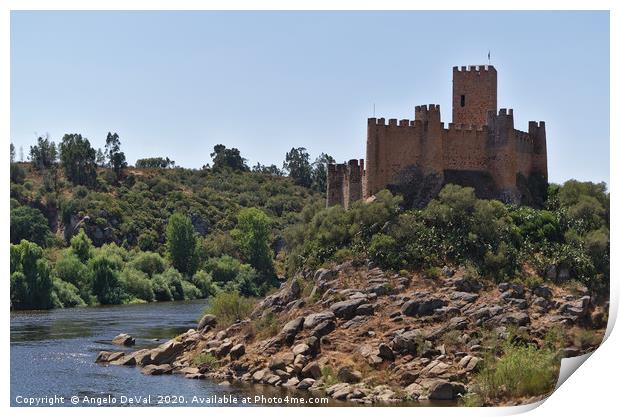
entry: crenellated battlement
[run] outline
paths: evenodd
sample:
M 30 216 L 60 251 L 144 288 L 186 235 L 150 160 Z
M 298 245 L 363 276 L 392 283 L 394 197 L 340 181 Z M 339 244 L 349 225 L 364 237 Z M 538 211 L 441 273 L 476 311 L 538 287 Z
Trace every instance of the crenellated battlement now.
M 420 192 L 430 192 L 424 180 L 432 177 L 433 183 L 448 181 L 483 188 L 486 196 L 518 203 L 522 197 L 516 177 L 528 179 L 534 173 L 547 179 L 546 129 L 544 121 L 529 121 L 527 132 L 515 129 L 513 108 L 497 108 L 497 71 L 492 65 L 453 66 L 453 95 L 452 120 L 445 129 L 441 117 L 441 108 L 439 104 L 428 104 L 415 106 L 414 119 L 378 118 L 368 118 L 367 126 L 366 160 L 352 160 L 342 164 L 328 165 L 328 205 L 341 204 L 346 208 L 355 200 L 370 196 L 385 188 L 400 190 L 413 195 Z M 471 184 L 472 178 L 476 178 L 477 183 Z
M 456 72 L 473 72 L 492 71 L 496 71 L 493 65 L 470 65 L 468 66 L 453 66 L 453 73 Z

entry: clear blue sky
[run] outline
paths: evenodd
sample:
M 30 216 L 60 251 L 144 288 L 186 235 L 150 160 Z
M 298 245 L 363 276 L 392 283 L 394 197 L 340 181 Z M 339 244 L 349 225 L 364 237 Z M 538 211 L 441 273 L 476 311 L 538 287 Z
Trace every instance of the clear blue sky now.
M 256 162 L 281 164 L 286 150 L 304 145 L 313 157 L 325 151 L 340 161 L 365 155 L 366 120 L 375 105 L 377 117 L 412 118 L 415 104 L 441 103 L 443 122 L 451 120 L 451 66 L 486 63 L 488 49 L 498 71 L 499 107 L 514 108 L 516 128 L 527 130 L 527 120 L 546 120 L 550 181 L 560 182 L 570 178 L 609 182 L 609 16 L 607 12 L 69 12 L 49 12 L 11 12 L 11 140 L 26 153 L 38 134 L 48 133 L 58 142 L 64 133 L 82 133 L 95 147 L 102 147 L 108 130 L 118 132 L 130 164 L 145 156 L 168 156 L 183 167 L 199 167 L 210 161 L 209 154 L 216 143 L 239 148 L 252 166 Z

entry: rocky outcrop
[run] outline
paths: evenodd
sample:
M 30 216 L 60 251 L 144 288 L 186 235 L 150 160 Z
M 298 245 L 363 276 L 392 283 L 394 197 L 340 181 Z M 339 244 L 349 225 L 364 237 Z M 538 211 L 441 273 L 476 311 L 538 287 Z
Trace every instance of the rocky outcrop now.
M 543 346 L 548 330 L 563 325 L 566 332 L 573 332 L 588 324 L 602 336 L 605 316 L 587 294 L 574 295 L 554 285 L 528 287 L 512 283 L 494 284 L 468 278 L 462 269 L 445 267 L 443 275 L 429 280 L 422 274 L 394 275 L 373 266 L 355 266 L 349 262 L 330 269 L 325 268 L 301 274 L 283 285 L 281 289 L 263 300 L 253 311 L 250 318 L 223 329 L 214 316 L 204 316 L 198 326 L 155 348 L 126 352 L 101 351 L 95 361 L 105 365 L 136 366 L 147 375 L 179 374 L 192 379 L 208 378 L 228 383 L 236 380 L 320 393 L 335 400 L 361 404 L 388 404 L 403 401 L 456 401 L 467 392 L 470 379 L 483 368 L 488 354 L 510 336 L 517 343 Z M 276 312 L 280 328 L 275 336 L 263 338 L 256 333 L 256 324 L 264 315 Z M 568 346 L 558 353 L 566 357 L 579 355 L 595 347 Z M 301 286 L 312 287 L 311 295 L 303 299 Z
M 126 346 L 131 346 L 135 345 L 135 340 L 132 336 L 123 333 L 116 336 L 112 339 L 112 343 L 114 344 Z

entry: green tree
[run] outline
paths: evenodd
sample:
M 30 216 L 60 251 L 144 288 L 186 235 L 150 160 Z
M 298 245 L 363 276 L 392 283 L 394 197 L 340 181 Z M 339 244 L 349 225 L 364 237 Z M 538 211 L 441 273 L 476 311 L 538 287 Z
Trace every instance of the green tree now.
M 310 187 L 312 180 L 312 169 L 309 158 L 309 155 L 305 148 L 302 147 L 298 148 L 292 148 L 291 151 L 286 153 L 285 160 L 283 166 L 283 170 L 294 180 L 296 184 L 306 187 Z
M 106 138 L 105 152 L 110 166 L 118 178 L 121 174 L 123 169 L 127 167 L 125 155 L 120 149 L 121 144 L 118 133 L 113 134 L 109 131 Z
M 13 163 L 15 160 L 15 148 L 13 144 L 14 143 L 10 143 L 10 163 Z
M 165 169 L 170 168 L 175 168 L 175 162 L 167 157 L 163 158 L 164 157 L 152 157 L 150 158 L 144 158 L 136 160 L 136 168 L 161 168 Z
M 51 236 L 50 228 L 47 220 L 43 214 L 37 209 L 26 206 L 20 206 L 10 210 L 10 239 L 11 243 L 16 244 L 25 239 L 44 247 L 49 243 Z
M 231 233 L 242 253 L 245 260 L 254 268 L 260 272 L 270 272 L 274 269 L 272 261 L 273 255 L 269 245 L 270 241 L 271 220 L 264 212 L 259 209 L 253 207 L 240 210 L 237 216 L 237 226 Z
M 227 168 L 238 171 L 248 171 L 249 169 L 244 158 L 241 157 L 240 152 L 237 148 L 228 149 L 222 144 L 214 145 L 214 150 L 210 155 L 213 161 L 213 171 L 219 171 Z
M 106 166 L 106 160 L 105 155 L 102 150 L 101 148 L 98 148 L 96 152 L 96 158 L 95 156 L 96 165 L 100 167 L 102 167 Z
M 83 229 L 80 229 L 76 235 L 71 238 L 70 244 L 72 251 L 82 263 L 86 263 L 90 259 L 93 247 L 91 239 L 87 236 Z
M 19 244 L 10 246 L 10 270 L 11 274 L 10 281 L 10 290 L 11 304 L 13 308 L 22 309 L 48 309 L 53 307 L 52 294 L 53 288 L 53 284 L 49 262 L 43 258 L 43 251 L 41 247 L 34 243 L 23 239 Z
M 92 148 L 88 139 L 84 138 L 79 134 L 65 134 L 60 145 L 60 160 L 66 176 L 73 184 L 80 185 L 85 185 L 89 186 L 94 184 L 96 179 L 96 151 Z
M 321 153 L 319 157 L 315 161 L 312 165 L 312 188 L 320 192 L 326 192 L 327 188 L 327 165 L 335 163 L 334 158 L 327 154 Z
M 89 268 L 92 275 L 92 293 L 96 296 L 98 301 L 102 304 L 121 304 L 123 297 L 123 293 L 119 279 L 119 275 L 114 263 L 106 257 L 101 255 L 92 259 L 89 263 Z
M 40 171 L 51 168 L 56 163 L 57 157 L 57 149 L 55 143 L 50 140 L 48 136 L 37 138 L 37 145 L 31 146 L 30 149 L 30 157 L 33 168 Z
M 193 275 L 197 268 L 197 253 L 196 249 L 197 241 L 194 229 L 190 219 L 186 216 L 179 213 L 175 213 L 170 217 L 166 228 L 167 250 L 173 266 L 182 273 L 189 275 Z

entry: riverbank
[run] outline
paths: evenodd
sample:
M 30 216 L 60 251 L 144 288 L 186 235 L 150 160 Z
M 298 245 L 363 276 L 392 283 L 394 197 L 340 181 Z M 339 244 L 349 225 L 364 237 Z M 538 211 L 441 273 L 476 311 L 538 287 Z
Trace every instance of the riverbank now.
M 131 353 L 104 351 L 98 355 L 97 362 L 118 365 L 138 366 L 142 373 L 152 375 L 179 373 L 190 379 L 209 379 L 225 382 L 243 381 L 307 391 L 358 404 L 388 404 L 406 401 L 447 401 L 452 405 L 476 397 L 484 405 L 529 403 L 543 397 L 553 388 L 560 358 L 582 354 L 595 349 L 604 332 L 607 305 L 593 298 L 586 288 L 542 284 L 532 288 L 516 284 L 483 282 L 468 277 L 466 269 L 444 268 L 439 277 L 411 273 L 391 274 L 376 268 L 345 263 L 329 269 L 310 271 L 290 281 L 280 290 L 259 303 L 249 318 L 229 326 L 217 325 L 217 317 L 204 320 L 200 329 L 192 329 L 153 349 L 140 349 Z M 481 397 L 479 372 L 509 353 L 509 346 L 532 350 L 523 357 L 539 358 L 554 376 L 544 387 L 525 391 L 526 395 Z M 258 331 L 266 321 L 274 321 L 277 335 Z M 533 368 L 542 368 L 543 363 L 533 363 Z

